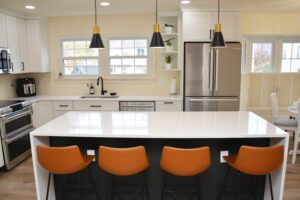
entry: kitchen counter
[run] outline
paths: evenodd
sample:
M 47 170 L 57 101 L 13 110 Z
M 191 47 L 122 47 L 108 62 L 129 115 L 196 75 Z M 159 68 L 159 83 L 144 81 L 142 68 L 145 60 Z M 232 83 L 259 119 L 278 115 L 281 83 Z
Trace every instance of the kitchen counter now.
M 171 96 L 172 95 L 162 96 L 138 96 L 120 95 L 119 97 L 115 98 L 81 98 L 81 96 L 64 96 L 51 95 L 47 96 L 43 96 L 23 97 L 18 97 L 13 99 L 18 100 L 27 100 L 32 102 L 41 101 L 182 101 L 182 96 L 177 95 Z
M 285 145 L 284 164 L 272 174 L 272 181 L 275 199 L 279 200 L 283 200 L 283 193 L 287 158 L 288 142 L 288 134 L 255 114 L 250 112 L 163 112 L 157 113 L 137 112 L 75 112 L 69 112 L 55 119 L 41 127 L 31 132 L 32 154 L 37 194 L 38 199 L 44 199 L 46 190 L 48 174 L 37 162 L 36 153 L 36 145 L 53 146 L 65 146 L 77 144 L 84 153 L 88 148 L 97 151 L 98 145 L 117 146 L 123 147 L 126 146 L 145 145 L 151 162 L 148 172 L 151 200 L 159 199 L 161 187 L 162 170 L 158 167 L 161 148 L 166 145 L 192 148 L 206 145 L 210 146 L 212 159 L 212 166 L 201 181 L 204 193 L 202 199 L 215 199 L 221 182 L 226 170 L 226 165 L 220 162 L 220 151 L 229 150 L 230 154 L 236 153 L 241 145 L 262 146 Z M 262 176 L 259 181 L 260 192 L 257 199 L 270 199 L 269 187 L 264 187 L 269 184 Z M 96 178 L 100 187 L 102 184 L 101 192 L 104 196 L 108 190 L 103 182 L 110 181 L 103 178 Z M 53 178 L 57 181 L 50 186 L 50 199 L 55 199 L 55 195 L 54 184 L 60 184 L 57 179 Z M 102 173 L 97 166 L 97 162 L 93 164 L 95 176 Z

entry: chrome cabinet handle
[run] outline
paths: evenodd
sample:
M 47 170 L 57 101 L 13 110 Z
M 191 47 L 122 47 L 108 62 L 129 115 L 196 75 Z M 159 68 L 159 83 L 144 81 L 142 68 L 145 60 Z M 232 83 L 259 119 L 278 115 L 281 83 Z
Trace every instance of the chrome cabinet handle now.
M 169 102 L 165 101 L 164 104 L 174 104 L 174 102 L 170 102 L 169 100 Z
M 209 90 L 212 91 L 213 89 L 213 76 L 212 78 L 213 74 L 212 72 L 213 66 L 213 62 L 214 58 L 213 53 L 214 53 L 212 49 L 210 52 L 210 58 L 209 73 Z
M 154 107 L 154 105 L 121 105 L 121 107 Z
M 59 107 L 68 107 L 68 105 L 59 105 Z
M 215 91 L 219 90 L 218 89 L 218 84 L 219 70 L 219 50 L 216 50 L 216 76 L 215 87 Z
M 23 61 L 21 62 L 22 66 L 22 71 L 25 71 L 25 65 Z
M 99 105 L 90 105 L 91 108 L 101 108 L 103 106 Z

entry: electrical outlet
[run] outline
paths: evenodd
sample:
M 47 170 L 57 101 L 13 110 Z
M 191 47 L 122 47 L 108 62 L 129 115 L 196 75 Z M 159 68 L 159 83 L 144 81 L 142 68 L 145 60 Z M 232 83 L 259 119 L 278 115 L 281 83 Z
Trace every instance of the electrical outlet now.
M 87 155 L 90 155 L 95 156 L 95 150 L 87 150 Z M 94 157 L 93 162 L 95 162 L 95 158 Z
M 229 155 L 229 151 L 225 150 L 227 151 L 221 151 L 220 154 L 220 163 L 225 163 L 226 162 L 223 157 L 224 156 L 228 156 Z

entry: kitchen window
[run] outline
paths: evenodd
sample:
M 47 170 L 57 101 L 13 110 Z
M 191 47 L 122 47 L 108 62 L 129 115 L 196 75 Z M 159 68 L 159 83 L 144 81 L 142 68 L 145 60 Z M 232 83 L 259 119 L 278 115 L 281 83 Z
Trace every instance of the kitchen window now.
M 92 76 L 99 75 L 99 50 L 97 49 L 89 49 L 90 39 L 76 39 L 74 40 L 62 40 L 61 44 L 62 54 L 63 75 L 68 76 Z
M 109 75 L 147 75 L 149 70 L 148 67 L 148 38 L 115 38 L 113 39 L 109 39 L 109 67 L 108 71 Z
M 282 46 L 282 53 L 281 68 L 281 72 L 299 72 L 300 70 L 300 43 L 295 43 L 289 42 L 291 43 L 283 43 Z
M 273 70 L 273 43 L 253 42 L 252 45 L 252 52 L 251 67 L 251 71 L 254 72 L 272 72 Z

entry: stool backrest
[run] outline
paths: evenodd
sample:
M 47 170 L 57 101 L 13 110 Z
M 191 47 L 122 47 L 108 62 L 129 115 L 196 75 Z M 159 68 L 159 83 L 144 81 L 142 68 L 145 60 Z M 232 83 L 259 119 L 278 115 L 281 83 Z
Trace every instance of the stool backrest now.
M 235 164 L 237 167 L 241 172 L 253 175 L 263 175 L 268 174 L 272 172 L 278 168 L 282 164 L 284 155 L 284 145 L 279 145 L 281 146 L 263 147 L 262 147 L 241 146 L 236 159 Z
M 111 174 L 119 176 L 127 176 L 137 174 L 145 170 L 149 165 L 149 163 L 145 148 L 142 146 L 133 147 L 129 148 L 115 148 L 103 146 L 99 146 L 99 152 L 98 157 L 99 155 L 98 163 L 99 167 L 105 171 Z
M 71 174 L 79 171 L 87 165 L 82 156 L 78 146 L 58 147 L 53 147 L 37 146 L 36 151 L 37 149 L 37 158 L 40 165 L 48 171 L 55 174 Z
M 271 97 L 272 113 L 272 122 L 274 122 L 277 117 L 278 119 L 278 103 L 277 94 L 275 93 L 273 93 L 270 95 Z
M 171 174 L 178 176 L 194 176 L 199 174 L 203 172 L 209 168 L 211 164 L 210 151 L 209 147 L 204 147 L 189 149 L 184 149 L 165 146 L 163 149 L 161 158 L 160 163 L 161 168 Z

